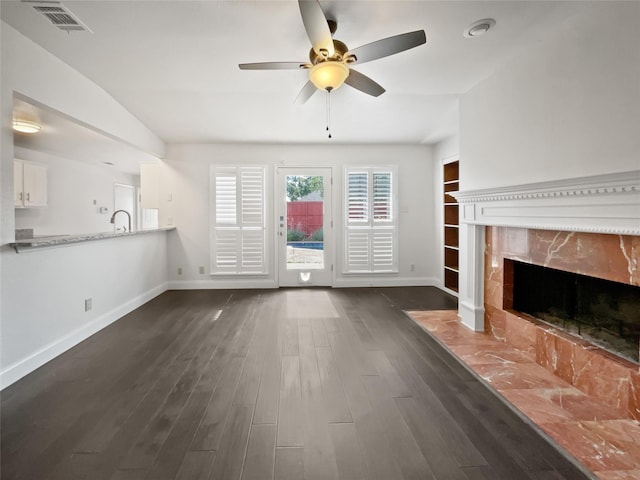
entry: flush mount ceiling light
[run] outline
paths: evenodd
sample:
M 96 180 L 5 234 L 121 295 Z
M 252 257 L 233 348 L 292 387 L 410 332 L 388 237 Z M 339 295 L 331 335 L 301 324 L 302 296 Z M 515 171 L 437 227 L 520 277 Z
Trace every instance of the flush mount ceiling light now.
M 344 63 L 337 61 L 327 61 L 316 64 L 309 70 L 309 78 L 316 87 L 321 90 L 333 91 L 340 87 L 345 81 L 349 75 L 349 69 Z
M 21 133 L 28 134 L 34 134 L 40 132 L 41 128 L 40 124 L 37 120 L 29 119 L 18 118 L 14 118 L 12 126 L 14 131 Z
M 485 19 L 479 20 L 473 23 L 466 28 L 463 33 L 463 36 L 467 38 L 473 38 L 478 37 L 484 34 L 494 26 L 496 22 L 493 18 L 487 18 Z
M 18 98 L 15 98 L 13 103 L 12 116 L 12 128 L 14 132 L 25 134 L 36 134 L 42 130 L 41 114 L 38 107 L 32 104 Z

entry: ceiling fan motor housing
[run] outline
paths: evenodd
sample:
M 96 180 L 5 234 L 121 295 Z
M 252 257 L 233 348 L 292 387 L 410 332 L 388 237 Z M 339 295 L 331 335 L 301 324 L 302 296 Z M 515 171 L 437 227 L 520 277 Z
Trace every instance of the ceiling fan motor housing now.
M 319 55 L 312 47 L 309 53 L 310 64 L 315 65 L 322 62 L 330 61 L 343 62 L 348 64 L 357 61 L 354 55 L 346 55 L 349 50 L 345 43 L 335 39 L 333 39 L 335 54 L 329 57 L 328 52 L 322 50 Z

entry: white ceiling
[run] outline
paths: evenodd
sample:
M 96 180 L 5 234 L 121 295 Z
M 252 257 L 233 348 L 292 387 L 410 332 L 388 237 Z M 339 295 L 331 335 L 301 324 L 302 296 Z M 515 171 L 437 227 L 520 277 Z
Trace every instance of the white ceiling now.
M 26 3 L 3 0 L 0 11 L 2 19 L 98 84 L 166 142 L 227 143 L 326 143 L 325 93 L 319 91 L 302 107 L 292 103 L 307 79 L 306 71 L 240 71 L 237 63 L 271 61 L 306 61 L 310 46 L 300 16 L 297 0 L 271 1 L 63 1 L 93 32 L 66 33 L 53 26 Z M 346 86 L 333 93 L 331 107 L 332 143 L 393 143 L 412 144 L 433 143 L 457 132 L 459 97 L 527 45 L 541 40 L 568 17 L 586 5 L 581 2 L 503 1 L 386 1 L 320 1 L 325 13 L 339 22 L 335 36 L 352 48 L 386 37 L 424 28 L 428 43 L 408 51 L 358 66 L 357 70 L 373 78 L 388 91 L 376 99 Z M 463 38 L 463 29 L 473 22 L 490 16 L 498 23 L 487 35 L 474 39 Z

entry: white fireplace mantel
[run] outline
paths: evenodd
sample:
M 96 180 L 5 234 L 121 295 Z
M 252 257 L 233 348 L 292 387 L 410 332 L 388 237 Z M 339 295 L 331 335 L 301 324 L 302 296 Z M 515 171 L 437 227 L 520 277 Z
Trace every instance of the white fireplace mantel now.
M 460 205 L 460 222 L 469 224 L 519 227 L 541 229 L 577 231 L 633 235 L 640 235 L 640 170 L 634 171 L 586 177 L 482 190 L 464 191 L 453 194 Z
M 532 229 L 573 231 L 628 235 L 640 235 L 640 170 L 626 172 L 481 190 L 452 192 L 460 206 L 459 219 L 460 223 L 459 312 L 462 323 L 476 331 L 484 331 L 484 226 L 518 227 Z

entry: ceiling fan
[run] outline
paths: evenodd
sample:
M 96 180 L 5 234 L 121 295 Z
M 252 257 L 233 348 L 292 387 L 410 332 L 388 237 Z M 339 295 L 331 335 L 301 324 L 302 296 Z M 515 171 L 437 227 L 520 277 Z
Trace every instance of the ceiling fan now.
M 338 88 L 344 83 L 367 94 L 376 97 L 385 92 L 384 88 L 367 76 L 353 69 L 352 66 L 392 55 L 426 43 L 426 36 L 424 30 L 414 31 L 382 39 L 350 50 L 343 42 L 333 38 L 338 22 L 326 18 L 318 0 L 298 0 L 301 15 L 304 26 L 312 45 L 309 55 L 309 62 L 267 62 L 238 64 L 241 70 L 272 70 L 309 69 L 309 79 L 296 98 L 295 103 L 304 104 L 318 89 L 330 92 Z

